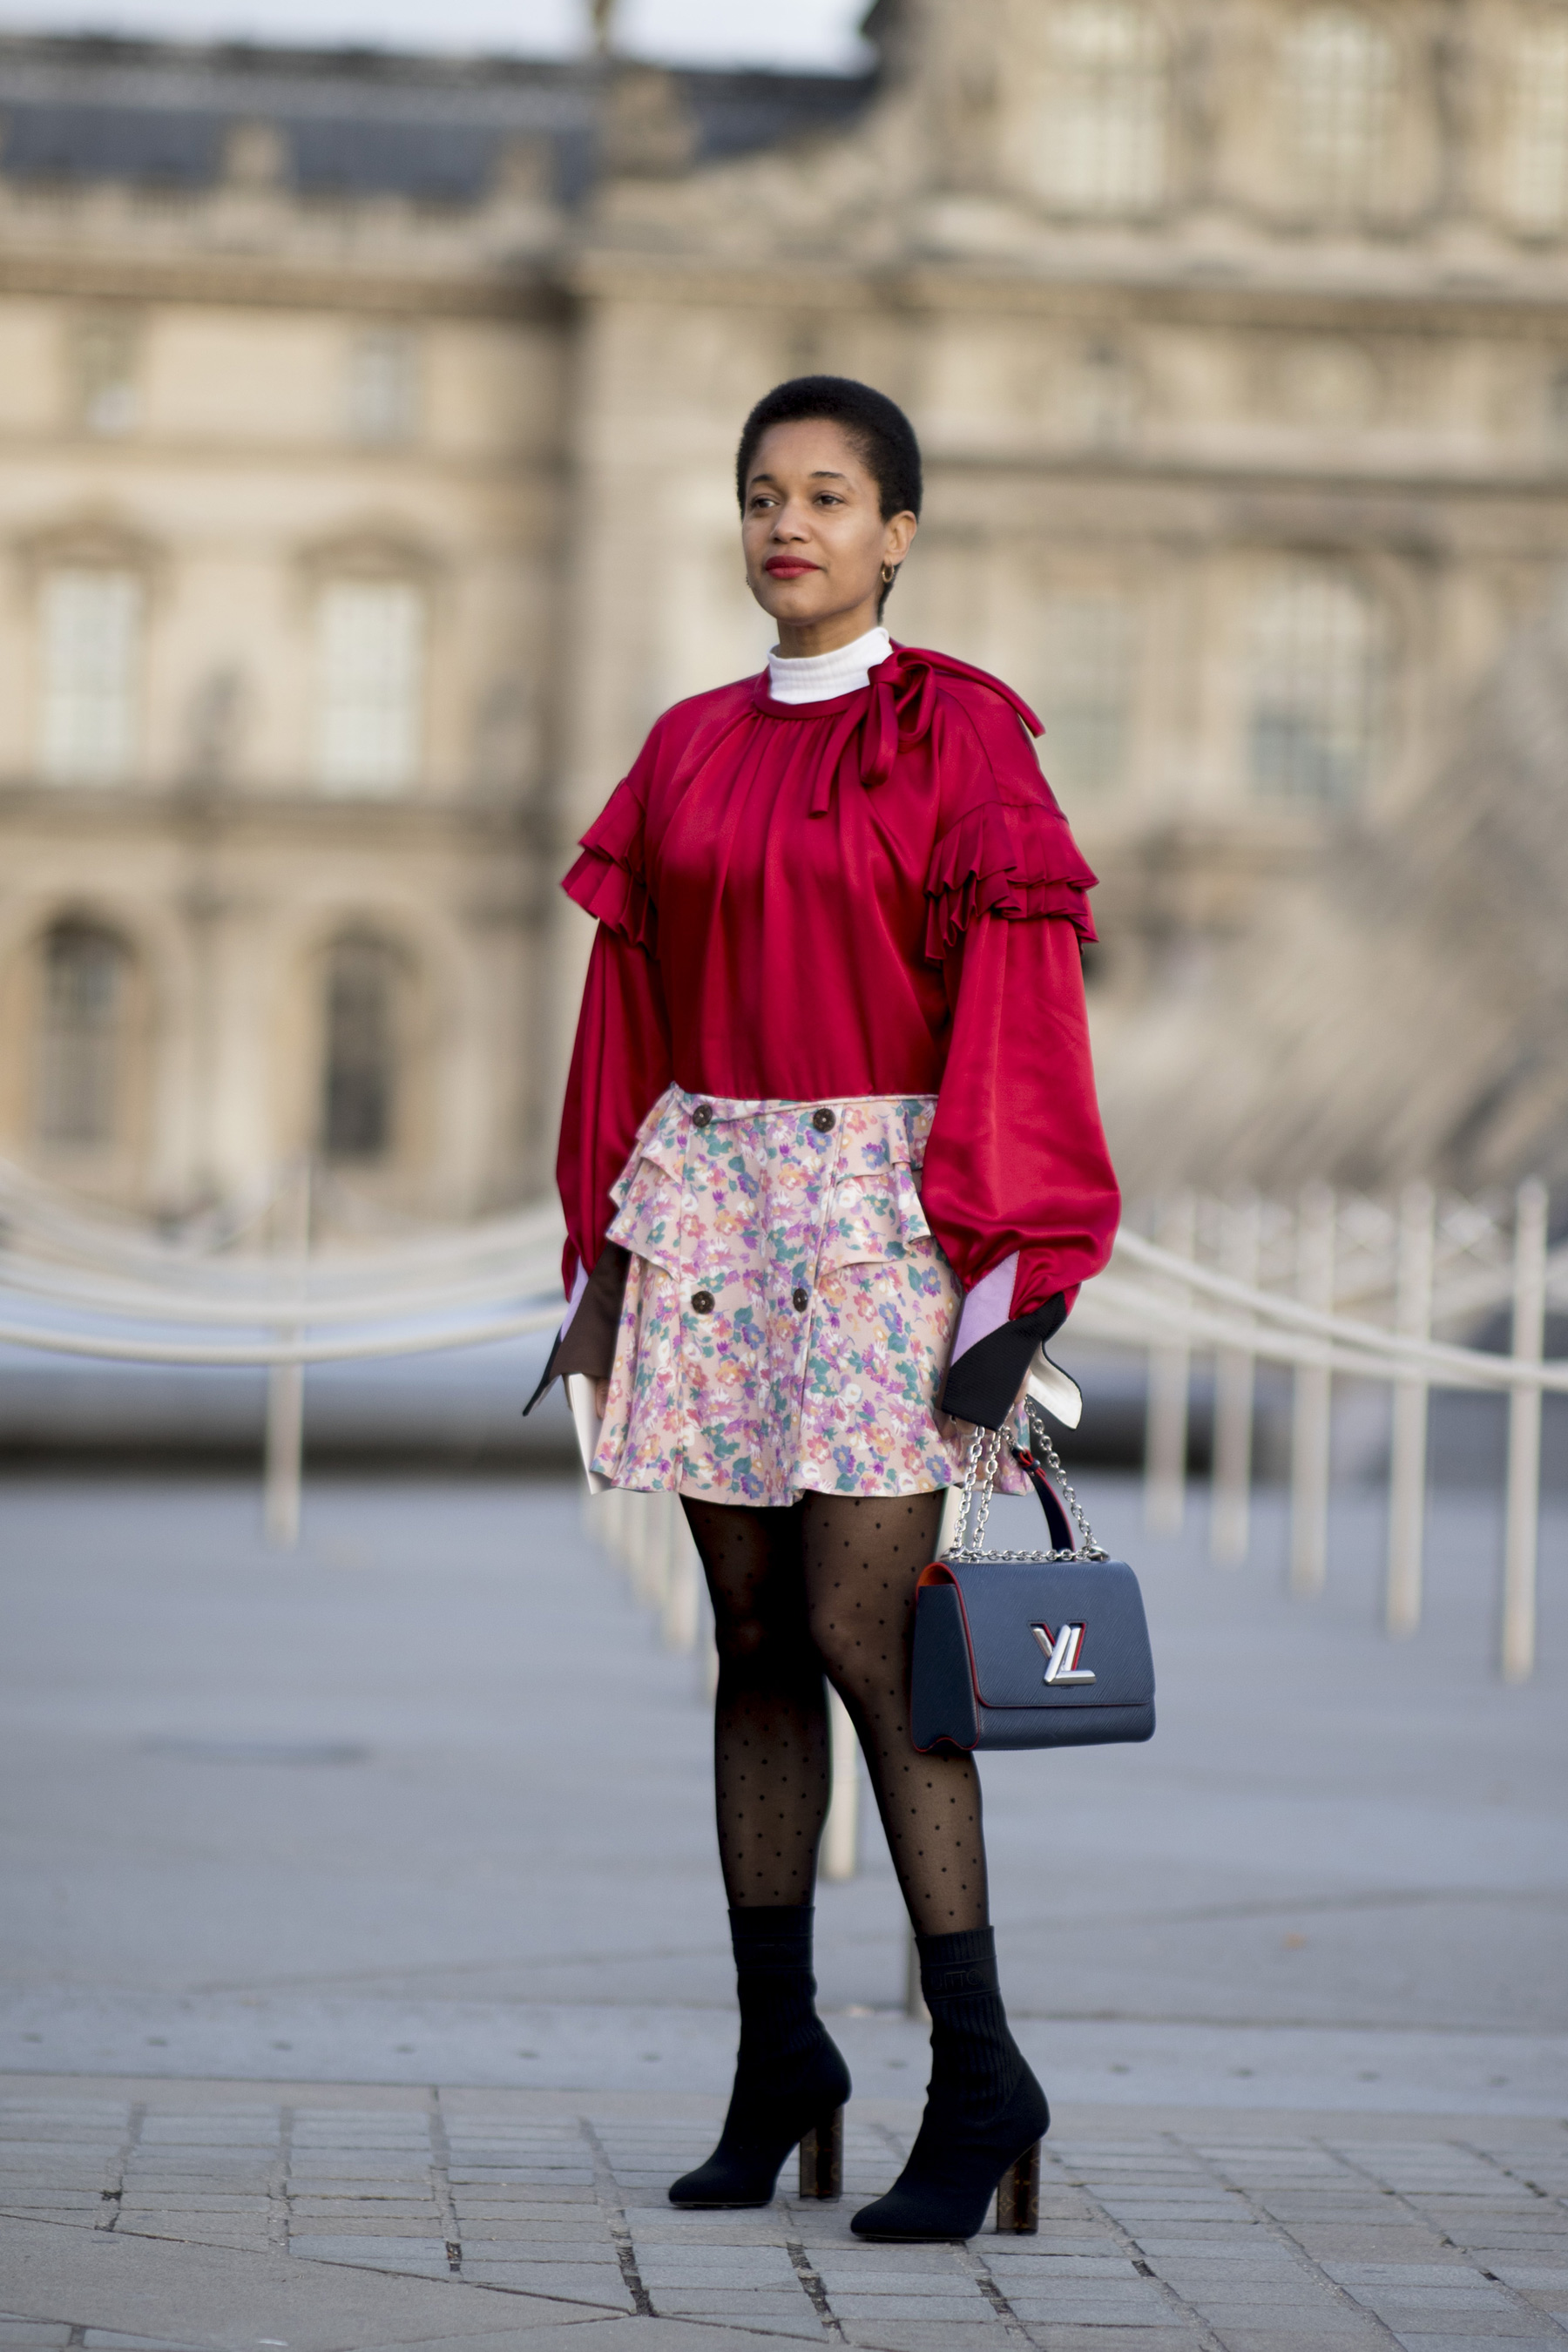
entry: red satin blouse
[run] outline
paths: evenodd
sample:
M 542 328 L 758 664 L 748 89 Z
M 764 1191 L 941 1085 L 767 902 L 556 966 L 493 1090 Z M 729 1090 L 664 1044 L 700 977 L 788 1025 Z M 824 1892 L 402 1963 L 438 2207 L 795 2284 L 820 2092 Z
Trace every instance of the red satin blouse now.
M 1121 1205 L 1095 1101 L 1079 943 L 1095 937 L 1086 895 L 1094 883 L 1023 731 L 1042 731 L 1025 704 L 996 679 L 940 654 L 898 646 L 860 690 L 820 703 L 784 704 L 771 698 L 766 673 L 678 703 L 657 722 L 634 766 L 587 834 L 563 888 L 598 921 L 565 1099 L 556 1171 L 568 1229 L 564 1280 L 596 1262 L 614 1213 L 608 1188 L 626 1162 L 641 1120 L 671 1079 L 696 1095 L 792 1101 L 906 1094 L 939 1096 L 921 1184 L 924 1211 L 964 1290 L 1017 1252 L 1012 1312 L 1022 1313 L 1098 1272 L 1109 1256 Z

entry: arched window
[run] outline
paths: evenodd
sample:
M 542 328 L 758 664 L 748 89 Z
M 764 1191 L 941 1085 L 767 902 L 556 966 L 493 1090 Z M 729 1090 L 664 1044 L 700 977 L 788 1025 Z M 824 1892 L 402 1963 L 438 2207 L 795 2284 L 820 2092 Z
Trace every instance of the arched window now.
M 52 572 L 44 583 L 41 614 L 42 684 L 40 748 L 45 774 L 62 782 L 112 782 L 123 779 L 134 765 L 138 716 L 142 596 L 141 581 L 132 572 L 70 566 Z
M 1285 92 L 1295 167 L 1301 194 L 1309 201 L 1339 211 L 1357 209 L 1375 198 L 1384 173 L 1396 78 L 1394 46 L 1381 26 L 1361 12 L 1348 7 L 1322 7 L 1306 14 L 1291 30 L 1285 47 Z
M 1049 16 L 1047 34 L 1047 96 L 1040 167 L 1047 193 L 1063 207 L 1087 213 L 1115 212 L 1157 202 L 1165 185 L 1167 92 L 1164 40 L 1152 10 L 1140 0 L 1068 0 Z
M 71 919 L 57 923 L 45 936 L 41 948 L 37 1055 L 36 1124 L 37 1140 L 46 1147 L 72 1150 L 104 1150 L 121 1136 L 132 956 L 117 936 L 86 920 Z
M 321 1149 L 327 1160 L 368 1162 L 388 1159 L 395 1150 L 398 1106 L 402 961 L 395 949 L 372 937 L 346 936 L 333 943 L 326 957 L 323 1013 L 324 1047 L 319 1125 Z
M 425 601 L 416 585 L 401 580 L 339 580 L 323 589 L 318 608 L 316 763 L 320 782 L 331 793 L 375 794 L 400 792 L 412 783 L 417 774 L 422 729 Z
M 1514 47 L 1504 160 L 1504 204 L 1509 215 L 1521 229 L 1545 235 L 1568 226 L 1568 15 L 1539 17 L 1521 29 Z
M 1355 802 L 1364 786 L 1377 743 L 1384 684 L 1384 636 L 1381 613 L 1355 579 L 1328 567 L 1301 566 L 1279 576 L 1258 603 L 1252 627 L 1247 750 L 1251 788 L 1259 796 L 1340 807 Z

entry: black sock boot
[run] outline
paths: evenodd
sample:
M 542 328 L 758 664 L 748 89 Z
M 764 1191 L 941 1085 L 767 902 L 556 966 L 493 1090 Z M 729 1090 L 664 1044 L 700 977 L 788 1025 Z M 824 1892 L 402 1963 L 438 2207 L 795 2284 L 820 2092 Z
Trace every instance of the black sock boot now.
M 812 1957 L 813 1906 L 731 1908 L 730 1915 L 741 2018 L 740 2047 L 733 2090 L 720 2144 L 705 2164 L 678 2180 L 668 2191 L 671 2202 L 680 2206 L 749 2207 L 768 2204 L 784 2158 L 808 2131 L 824 2131 L 850 2095 L 850 2077 L 842 2057 L 816 2014 Z
M 905 2169 L 888 2194 L 852 2217 L 851 2229 L 862 2237 L 903 2240 L 968 2239 L 982 2228 L 991 2196 L 1016 2161 L 1032 2149 L 1049 2126 L 1046 2097 L 1010 2033 L 1000 1993 L 993 1929 L 986 1928 L 918 1938 L 921 1985 L 931 2017 L 932 2067 L 924 2117 Z

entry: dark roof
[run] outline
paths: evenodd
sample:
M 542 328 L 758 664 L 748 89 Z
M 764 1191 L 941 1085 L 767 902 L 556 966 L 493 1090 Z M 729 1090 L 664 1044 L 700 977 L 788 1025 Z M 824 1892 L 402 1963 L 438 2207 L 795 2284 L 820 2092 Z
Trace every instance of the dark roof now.
M 393 193 L 429 201 L 474 202 L 486 188 L 500 149 L 513 139 L 543 139 L 553 148 L 556 191 L 571 201 L 592 178 L 605 73 L 592 63 L 413 58 L 377 50 L 312 51 L 235 45 L 199 47 L 94 37 L 0 37 L 0 172 L 10 178 L 127 181 L 198 187 L 218 176 L 226 134 L 237 123 L 266 121 L 281 137 L 289 180 L 303 192 Z M 673 77 L 692 122 L 698 161 L 736 155 L 849 121 L 868 101 L 873 77 L 679 70 Z

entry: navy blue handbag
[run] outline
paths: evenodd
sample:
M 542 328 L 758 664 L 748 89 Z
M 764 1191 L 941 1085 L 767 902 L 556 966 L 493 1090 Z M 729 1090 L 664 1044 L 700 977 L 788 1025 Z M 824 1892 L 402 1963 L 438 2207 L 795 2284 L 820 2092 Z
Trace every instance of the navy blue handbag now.
M 911 1736 L 916 1748 L 993 1749 L 1145 1741 L 1154 1730 L 1154 1669 L 1140 1589 L 1131 1566 L 1111 1560 L 1093 1538 L 1032 1400 L 1027 1407 L 1034 1452 L 1016 1451 L 1044 1506 L 1054 1549 L 1041 1553 L 987 1552 L 982 1549 L 1001 1442 L 999 1433 L 975 1432 L 953 1541 L 943 1557 L 922 1571 L 917 1588 L 911 1689 Z M 1079 1526 L 1078 1539 L 1041 1464 L 1058 1480 Z

